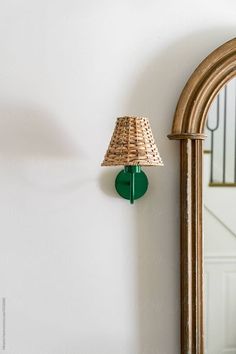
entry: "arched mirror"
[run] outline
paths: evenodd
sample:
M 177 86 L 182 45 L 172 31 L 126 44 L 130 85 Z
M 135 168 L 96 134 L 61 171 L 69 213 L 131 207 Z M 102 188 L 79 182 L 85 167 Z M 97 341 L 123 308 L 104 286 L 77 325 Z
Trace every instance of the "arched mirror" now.
M 236 38 L 220 46 L 202 62 L 189 79 L 180 97 L 176 110 L 170 139 L 180 141 L 181 208 L 180 206 L 181 233 L 181 354 L 236 354 L 236 49 Z

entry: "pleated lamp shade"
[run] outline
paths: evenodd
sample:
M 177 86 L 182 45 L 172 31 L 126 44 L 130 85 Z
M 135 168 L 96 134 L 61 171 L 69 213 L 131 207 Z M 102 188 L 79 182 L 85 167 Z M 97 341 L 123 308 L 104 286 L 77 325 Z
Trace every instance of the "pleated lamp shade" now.
M 101 166 L 116 166 L 120 165 L 127 166 L 132 166 L 136 165 L 145 166 L 164 166 L 155 143 L 148 118 L 140 117 L 126 116 L 117 118 L 117 122 L 107 151 Z

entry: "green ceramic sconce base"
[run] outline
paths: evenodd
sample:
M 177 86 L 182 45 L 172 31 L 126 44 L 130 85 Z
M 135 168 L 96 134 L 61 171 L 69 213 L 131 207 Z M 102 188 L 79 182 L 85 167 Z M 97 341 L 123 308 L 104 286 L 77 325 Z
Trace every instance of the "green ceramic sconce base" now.
M 125 165 L 124 170 L 120 171 L 116 178 L 115 182 L 115 186 L 116 190 L 120 196 L 126 199 L 130 200 L 130 203 L 133 204 L 135 200 L 143 196 L 147 190 L 148 186 L 148 179 L 145 173 L 141 170 L 141 166 L 136 165 L 134 166 L 126 166 Z

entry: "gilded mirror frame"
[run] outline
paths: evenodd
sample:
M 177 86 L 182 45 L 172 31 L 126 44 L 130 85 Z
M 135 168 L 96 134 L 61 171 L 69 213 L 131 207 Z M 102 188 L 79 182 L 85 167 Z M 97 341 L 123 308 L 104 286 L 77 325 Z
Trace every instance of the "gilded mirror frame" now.
M 220 89 L 232 78 L 236 76 L 236 37 L 221 46 L 211 53 L 197 68 L 191 76 L 184 88 L 179 99 L 175 113 L 171 134 L 167 136 L 173 140 L 180 140 L 180 206 L 181 264 L 181 354 L 204 354 L 203 301 L 203 224 L 202 211 L 203 207 L 202 198 L 202 164 L 204 132 L 208 110 L 214 98 Z

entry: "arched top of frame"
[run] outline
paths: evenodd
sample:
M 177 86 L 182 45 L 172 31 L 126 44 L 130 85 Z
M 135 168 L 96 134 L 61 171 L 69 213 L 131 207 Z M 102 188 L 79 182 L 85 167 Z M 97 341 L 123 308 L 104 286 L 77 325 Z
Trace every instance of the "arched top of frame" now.
M 236 76 L 236 37 L 221 46 L 215 50 L 203 60 L 190 77 L 183 90 L 179 99 L 176 109 L 171 133 L 168 138 L 175 140 L 184 139 L 204 139 L 204 132 L 206 119 L 208 110 L 214 98 L 218 92 L 232 77 Z

